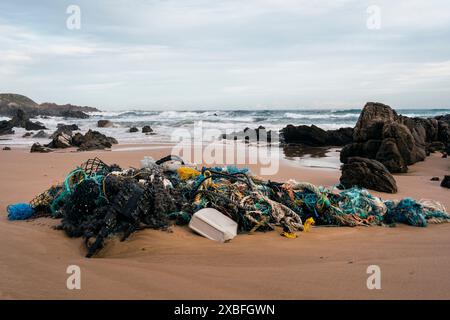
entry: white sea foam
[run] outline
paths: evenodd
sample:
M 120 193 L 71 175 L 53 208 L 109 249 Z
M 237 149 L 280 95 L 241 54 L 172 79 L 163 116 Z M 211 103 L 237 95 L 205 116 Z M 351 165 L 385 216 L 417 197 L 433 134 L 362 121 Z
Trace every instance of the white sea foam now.
M 121 143 L 153 143 L 170 141 L 171 135 L 176 128 L 182 128 L 192 133 L 195 124 L 201 121 L 205 130 L 215 129 L 222 132 L 241 131 L 247 127 L 252 128 L 263 126 L 268 130 L 278 131 L 289 124 L 298 125 L 309 125 L 314 124 L 324 129 L 336 129 L 342 127 L 354 127 L 361 110 L 349 109 L 317 110 L 254 110 L 244 111 L 240 110 L 224 111 L 219 110 L 197 111 L 154 111 L 130 110 L 95 112 L 89 113 L 90 119 L 66 119 L 59 117 L 39 117 L 32 120 L 41 122 L 48 128 L 47 133 L 53 133 L 59 123 L 72 124 L 78 125 L 83 133 L 90 129 L 96 130 L 109 136 L 113 136 Z M 47 143 L 47 139 L 23 138 L 25 130 L 20 128 L 14 128 L 15 134 L 1 137 L 0 144 L 23 145 L 30 145 L 35 142 Z M 450 113 L 450 110 L 436 109 L 412 109 L 410 110 L 398 110 L 399 113 L 409 116 L 431 117 L 440 114 Z M 145 125 L 150 125 L 157 135 L 146 135 L 139 132 L 130 134 L 129 129 L 132 125 L 140 128 Z M 115 126 L 108 128 L 97 128 L 97 121 L 101 119 L 111 120 Z M 0 117 L 0 120 L 7 120 L 9 117 Z

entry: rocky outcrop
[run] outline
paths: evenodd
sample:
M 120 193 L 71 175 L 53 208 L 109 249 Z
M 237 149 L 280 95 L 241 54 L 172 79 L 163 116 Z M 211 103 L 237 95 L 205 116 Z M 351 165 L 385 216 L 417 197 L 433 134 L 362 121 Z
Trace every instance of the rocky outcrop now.
M 281 141 L 288 144 L 299 144 L 312 147 L 335 146 L 343 146 L 353 141 L 353 128 L 342 128 L 335 130 L 324 130 L 314 125 L 309 126 L 303 125 L 298 126 L 288 125 L 280 131 L 281 133 Z
M 57 126 L 58 129 L 74 131 L 80 130 L 81 129 L 77 126 L 79 125 L 74 124 L 66 125 L 68 124 L 58 123 Z
M 61 105 L 53 103 L 45 103 L 39 104 L 27 97 L 22 95 L 7 93 L 9 94 L 0 94 L 0 115 L 5 116 L 12 116 L 16 115 L 18 109 L 23 110 L 29 117 L 44 116 L 59 116 L 69 118 L 88 118 L 89 116 L 86 112 L 98 112 L 99 110 L 95 108 L 84 106 L 78 106 L 69 104 Z
M 450 175 L 446 175 L 442 181 L 440 185 L 442 186 L 440 187 L 450 188 Z
M 61 116 L 65 118 L 73 118 L 84 119 L 88 119 L 89 117 L 89 115 L 81 111 L 69 110 L 61 112 Z
M 99 132 L 90 130 L 84 135 L 78 132 L 73 134 L 71 129 L 75 127 L 68 125 L 62 125 L 49 137 L 53 140 L 48 144 L 44 146 L 52 149 L 57 149 L 73 147 L 78 147 L 78 151 L 83 151 L 101 149 L 111 148 L 112 145 L 118 143 L 116 139 L 107 136 Z
M 113 125 L 113 123 L 109 120 L 98 120 L 97 125 L 99 128 L 112 127 Z
M 46 129 L 45 126 L 37 122 L 30 121 L 28 116 L 22 109 L 17 109 L 15 114 L 11 120 L 6 120 L 0 121 L 0 135 L 10 134 L 14 133 L 13 127 L 19 127 L 24 128 L 28 131 L 39 130 Z
M 347 127 L 343 127 L 345 128 L 341 128 L 334 130 L 327 130 L 327 136 L 328 134 L 327 141 L 328 145 L 335 146 L 343 146 L 348 144 L 352 142 L 353 136 L 353 128 Z
M 129 130 L 130 133 L 134 133 L 139 131 L 137 127 L 131 127 Z
M 45 153 L 52 152 L 52 149 L 49 148 L 41 145 L 41 144 L 36 142 L 36 143 L 33 144 L 30 150 L 31 153 Z
M 235 132 L 227 134 L 222 134 L 221 138 L 231 140 L 243 140 L 246 142 L 266 142 L 271 143 L 278 139 L 278 133 L 270 130 L 266 130 L 266 128 L 262 126 L 257 127 L 259 128 L 253 129 L 247 127 L 243 131 Z
M 7 120 L 2 120 L 4 121 L 0 121 L 0 135 L 3 135 L 14 134 L 14 132 L 12 124 Z
M 70 131 L 70 133 L 61 131 L 60 132 L 56 131 L 52 136 L 52 140 L 48 145 L 47 143 L 46 147 L 51 148 L 68 148 L 72 146 L 72 135 Z
M 16 115 L 10 120 L 10 124 L 14 127 L 18 127 L 25 128 L 27 131 L 38 130 L 46 129 L 46 127 L 40 123 L 30 121 L 28 116 L 23 110 L 19 109 L 18 108 Z
M 96 131 L 89 130 L 83 137 L 79 136 L 77 137 L 76 142 L 79 151 L 87 151 L 91 150 L 111 148 L 113 144 L 118 144 L 117 140 L 111 137 L 108 137 L 101 133 Z
M 356 186 L 382 192 L 393 193 L 397 193 L 397 186 L 395 180 L 384 165 L 375 160 L 357 157 L 351 157 L 342 167 L 342 174 L 340 180 L 341 185 L 345 188 L 350 188 Z
M 351 156 L 363 157 L 376 160 L 380 162 L 392 173 L 402 173 L 407 172 L 408 166 L 425 159 L 428 152 L 435 151 L 443 145 L 435 143 L 443 133 L 439 130 L 446 125 L 437 119 L 411 118 L 397 114 L 397 112 L 388 106 L 380 103 L 376 103 L 368 102 L 362 111 L 353 132 L 353 142 L 345 146 L 341 151 L 341 162 L 346 163 Z M 428 147 L 432 145 L 432 150 Z
M 149 126 L 147 125 L 142 128 L 142 133 L 152 133 L 153 131 L 153 129 Z
M 45 138 L 45 139 L 49 138 L 49 133 L 48 135 L 45 131 L 41 130 L 40 131 L 36 133 L 36 134 L 31 137 L 36 138 Z

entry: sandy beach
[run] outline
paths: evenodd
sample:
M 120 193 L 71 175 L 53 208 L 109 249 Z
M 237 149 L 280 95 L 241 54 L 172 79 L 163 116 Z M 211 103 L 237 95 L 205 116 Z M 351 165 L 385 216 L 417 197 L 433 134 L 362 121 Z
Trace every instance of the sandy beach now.
M 195 234 L 186 227 L 174 227 L 172 232 L 145 230 L 135 233 L 126 241 L 111 240 L 100 254 L 92 259 L 84 258 L 85 250 L 81 239 L 70 239 L 63 232 L 51 229 L 59 222 L 48 218 L 11 222 L 6 220 L 6 205 L 17 202 L 26 202 L 53 184 L 62 181 L 68 172 L 89 158 L 97 156 L 107 163 L 116 163 L 124 167 L 139 167 L 139 160 L 146 156 L 157 158 L 167 155 L 171 149 L 165 146 L 131 150 L 122 145 L 110 151 L 80 152 L 61 151 L 45 154 L 30 154 L 27 149 L 14 148 L 10 151 L 0 151 L 0 240 L 2 244 L 0 264 L 0 299 L 258 299 L 450 299 L 450 224 L 433 225 L 423 228 L 400 225 L 394 228 L 382 227 L 337 228 L 315 227 L 308 233 L 299 233 L 298 239 L 289 239 L 279 236 L 280 231 L 239 235 L 229 243 L 222 244 L 213 242 Z M 435 199 L 450 209 L 450 190 L 440 187 L 438 182 L 429 181 L 434 176 L 442 176 L 450 170 L 450 161 L 432 153 L 426 160 L 409 167 L 409 173 L 395 176 L 400 191 L 393 195 L 373 192 L 384 199 L 398 199 L 406 197 Z M 292 162 L 282 161 L 278 175 L 264 178 L 280 181 L 291 179 L 310 182 L 317 185 L 332 186 L 339 182 L 340 170 L 299 167 Z M 66 285 L 66 267 L 73 264 L 80 266 L 82 274 L 82 290 L 67 290 Z M 368 290 L 366 286 L 368 265 L 379 265 L 382 273 L 382 290 Z M 253 172 L 257 166 L 250 166 Z

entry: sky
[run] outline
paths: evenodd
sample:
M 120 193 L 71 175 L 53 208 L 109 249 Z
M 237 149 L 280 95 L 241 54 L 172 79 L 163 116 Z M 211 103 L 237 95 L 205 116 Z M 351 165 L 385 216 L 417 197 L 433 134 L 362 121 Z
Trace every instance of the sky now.
M 371 0 L 137 0 L 39 0 L 1 0 L 0 5 L 0 91 L 24 94 L 37 102 L 52 102 L 94 106 L 106 110 L 144 109 L 151 110 L 245 109 L 360 108 L 368 101 L 379 101 L 398 108 L 450 108 L 450 0 Z M 79 7 L 80 16 L 69 10 L 72 4 Z M 80 21 L 79 28 L 73 28 L 75 22 Z

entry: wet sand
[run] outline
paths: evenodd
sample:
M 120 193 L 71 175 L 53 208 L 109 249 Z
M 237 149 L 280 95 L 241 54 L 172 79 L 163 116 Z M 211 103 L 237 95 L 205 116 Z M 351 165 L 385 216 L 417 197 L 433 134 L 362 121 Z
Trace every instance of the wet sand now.
M 59 222 L 51 219 L 40 219 L 24 222 L 10 222 L 6 220 L 6 206 L 11 203 L 28 201 L 54 183 L 62 181 L 67 172 L 89 158 L 97 156 L 107 163 L 117 163 L 123 167 L 139 167 L 139 160 L 148 155 L 159 158 L 168 154 L 168 147 L 153 147 L 149 150 L 85 152 L 81 153 L 66 151 L 47 154 L 31 154 L 24 149 L 0 152 L 0 238 L 1 248 L 0 271 L 0 299 L 255 299 L 417 299 L 450 299 L 450 224 L 431 225 L 425 229 L 401 225 L 394 228 L 376 227 L 341 228 L 314 228 L 308 233 L 300 233 L 297 239 L 282 238 L 277 231 L 240 235 L 227 244 L 215 243 L 193 233 L 186 227 L 175 227 L 172 233 L 152 230 L 139 231 L 124 242 L 111 240 L 97 258 L 87 259 L 81 239 L 70 239 L 61 232 L 50 228 Z M 396 199 L 408 196 L 418 199 L 427 198 L 440 201 L 450 209 L 450 190 L 441 188 L 438 182 L 429 181 L 432 176 L 442 176 L 450 171 L 450 159 L 441 159 L 437 154 L 411 167 L 409 173 L 396 176 L 400 193 L 393 195 L 374 193 L 385 198 Z M 334 169 L 300 168 L 292 161 L 283 161 L 277 175 L 265 178 L 281 181 L 291 178 L 327 186 L 338 184 L 340 172 Z M 382 290 L 368 290 L 366 286 L 366 268 L 374 264 L 380 266 L 382 274 Z M 66 267 L 73 264 L 81 267 L 81 290 L 67 290 L 66 285 Z M 258 170 L 254 164 L 251 171 Z

